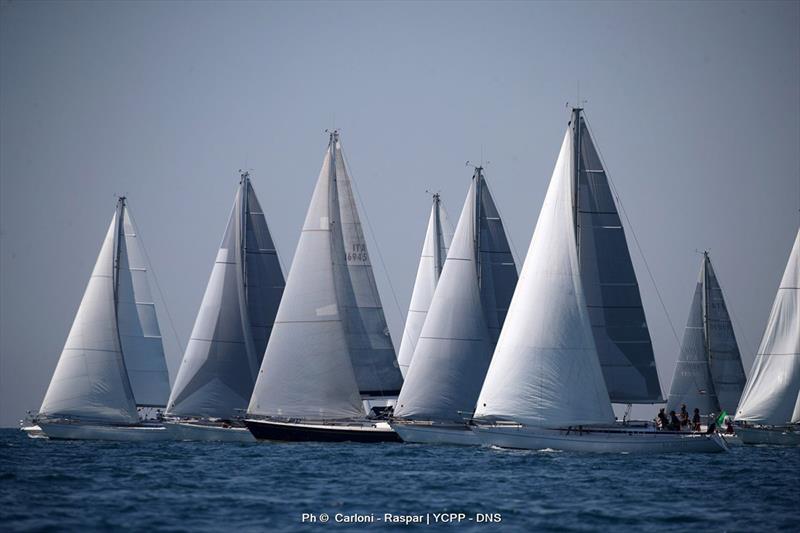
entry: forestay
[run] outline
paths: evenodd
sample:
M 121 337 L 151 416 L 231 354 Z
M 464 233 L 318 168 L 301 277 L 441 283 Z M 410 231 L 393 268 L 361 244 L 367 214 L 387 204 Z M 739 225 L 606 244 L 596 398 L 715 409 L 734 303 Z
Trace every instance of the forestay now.
M 446 213 L 439 194 L 433 194 L 433 203 L 430 214 L 418 268 L 400 347 L 398 354 L 398 361 L 402 375 L 406 377 L 434 292 L 441 274 L 453 234 L 453 230 Z
M 571 123 L 573 141 L 572 164 L 577 166 L 577 186 L 576 229 L 580 267 L 586 302 L 605 380 L 612 402 L 623 403 L 652 403 L 661 401 L 662 397 L 652 345 L 634 269 L 632 264 L 624 230 L 606 173 L 580 109 L 574 109 Z
M 791 253 L 770 314 L 765 331 L 736 414 L 736 420 L 768 425 L 784 425 L 797 419 L 800 388 L 800 230 L 798 230 Z
M 405 384 L 398 399 L 395 414 L 398 418 L 439 420 L 460 422 L 470 417 L 492 356 L 496 334 L 491 331 L 502 326 L 516 279 L 516 269 L 507 247 L 505 233 L 480 168 L 477 168 L 469 189 L 447 258 L 417 345 Z
M 556 427 L 584 424 L 612 423 L 614 418 L 597 352 L 584 297 L 577 255 L 573 213 L 572 160 L 572 136 L 569 130 L 565 137 L 514 296 L 476 407 L 475 418 L 510 420 L 535 426 Z

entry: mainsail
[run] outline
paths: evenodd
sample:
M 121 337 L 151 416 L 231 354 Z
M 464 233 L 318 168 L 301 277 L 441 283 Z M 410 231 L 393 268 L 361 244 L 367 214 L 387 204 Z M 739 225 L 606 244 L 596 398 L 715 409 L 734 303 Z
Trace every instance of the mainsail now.
M 707 304 L 707 256 L 705 253 L 689 314 L 667 404 L 667 410 L 679 410 L 682 404 L 686 404 L 688 409 L 698 408 L 702 414 L 719 413 L 719 402 L 712 377 L 708 348 L 706 312 Z
M 491 359 L 498 332 L 504 321 L 517 276 L 516 270 L 500 219 L 480 167 L 475 171 L 464 206 L 409 369 L 406 382 L 397 401 L 395 416 L 399 418 L 453 421 L 458 422 L 468 418 L 473 409 Z
M 168 378 L 157 320 L 146 278 L 146 260 L 129 215 L 124 196 L 118 200 L 116 209 L 68 337 L 40 409 L 41 416 L 66 417 L 111 423 L 134 423 L 138 422 L 137 405 L 155 406 L 164 405 L 168 392 Z
M 564 140 L 509 311 L 475 409 L 475 418 L 490 420 L 508 420 L 541 427 L 554 427 L 613 422 L 614 417 L 599 360 L 582 286 L 574 223 L 573 150 L 573 134 L 568 130 Z
M 575 229 L 578 243 L 577 247 L 584 294 L 606 384 L 612 403 L 652 403 L 661 401 L 662 397 L 652 345 L 634 269 L 631 260 L 623 227 L 606 173 L 591 136 L 580 108 L 575 108 L 570 121 L 573 147 L 570 155 L 574 167 Z
M 800 230 L 798 230 L 785 272 L 779 287 L 759 349 L 737 411 L 736 420 L 768 425 L 785 425 L 798 420 L 800 413 L 800 305 Z
M 275 322 L 248 409 L 248 414 L 309 419 L 337 419 L 356 418 L 365 416 L 361 395 L 370 385 L 387 394 L 402 381 L 387 332 L 377 293 L 371 298 L 368 285 L 374 286 L 369 260 L 351 194 L 349 180 L 336 160 L 342 157 L 338 134 L 333 132 L 312 198 Z M 340 181 L 345 181 L 347 207 L 341 207 Z M 355 366 L 363 371 L 359 382 Z M 346 246 L 344 232 L 349 232 Z M 375 359 L 365 359 L 369 355 Z
M 433 202 L 410 304 L 398 355 L 398 362 L 404 377 L 406 376 L 436 287 L 441 274 L 452 238 L 453 232 L 439 194 L 435 193 L 433 197 Z
M 172 415 L 229 418 L 236 416 L 238 411 L 247 407 L 282 295 L 284 280 L 277 254 L 264 216 L 247 173 L 243 173 L 236 195 L 233 207 L 189 342 L 170 397 L 168 413 Z

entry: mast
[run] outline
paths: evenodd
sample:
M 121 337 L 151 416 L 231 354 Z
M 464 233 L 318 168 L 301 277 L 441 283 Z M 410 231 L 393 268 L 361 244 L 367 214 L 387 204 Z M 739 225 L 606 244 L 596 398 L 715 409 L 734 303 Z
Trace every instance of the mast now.
M 480 245 L 481 243 L 481 214 L 482 182 L 483 178 L 482 173 L 483 167 L 478 165 L 475 169 L 476 190 L 474 200 L 474 218 L 473 223 L 475 224 L 474 239 L 474 253 L 476 260 L 476 267 L 478 287 L 482 287 L 482 266 Z
M 573 198 L 573 213 L 575 228 L 575 235 L 579 264 L 581 255 L 580 240 L 579 191 L 581 156 L 581 148 L 580 115 L 582 108 L 574 106 L 572 119 L 573 123 L 573 169 L 572 176 Z
M 123 220 L 126 203 L 126 196 L 120 196 L 116 206 L 115 223 L 113 248 L 112 288 L 113 294 L 114 316 L 114 326 L 116 334 L 116 342 L 119 349 L 121 363 L 124 375 L 124 382 L 134 401 L 135 407 L 139 407 L 133 389 L 130 376 L 128 372 L 122 342 L 122 336 L 119 326 L 119 276 L 121 252 L 121 243 L 124 242 L 124 227 Z
M 434 226 L 433 229 L 433 235 L 435 244 L 434 249 L 434 266 L 435 276 L 438 281 L 443 267 L 443 263 L 441 255 L 441 250 L 439 237 L 442 232 L 441 222 L 439 210 L 440 208 L 440 193 L 433 193 L 433 217 Z
M 712 357 L 711 348 L 711 341 L 709 331 L 709 308 L 708 310 L 709 292 L 708 261 L 709 261 L 708 252 L 704 250 L 703 254 L 702 277 L 703 290 L 702 295 L 703 300 L 702 304 L 704 337 L 706 354 L 710 367 Z

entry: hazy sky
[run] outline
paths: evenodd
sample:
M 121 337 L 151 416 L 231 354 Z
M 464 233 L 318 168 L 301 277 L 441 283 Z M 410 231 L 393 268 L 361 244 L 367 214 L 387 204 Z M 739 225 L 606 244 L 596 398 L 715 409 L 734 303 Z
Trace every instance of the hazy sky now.
M 632 237 L 634 230 L 680 338 L 701 262 L 696 250 L 708 248 L 726 295 L 748 372 L 800 219 L 800 3 L 387 3 L 136 3 L 22 2 L 2 0 L 0 10 L 0 425 L 14 425 L 27 409 L 38 410 L 114 210 L 115 194 L 127 194 L 175 326 L 159 308 L 172 380 L 197 312 L 235 192 L 239 168 L 248 166 L 286 269 L 290 264 L 327 141 L 324 129 L 337 126 L 373 230 L 371 254 L 396 349 L 410 296 L 430 204 L 426 189 L 439 190 L 453 219 L 459 214 L 472 173 L 465 160 L 489 159 L 487 177 L 520 261 L 524 258 L 568 119 L 566 101 L 575 102 L 578 82 L 588 118 L 630 221 L 627 230 L 657 356 L 662 387 L 667 393 L 679 348 Z M 376 241 L 387 266 L 378 261 Z

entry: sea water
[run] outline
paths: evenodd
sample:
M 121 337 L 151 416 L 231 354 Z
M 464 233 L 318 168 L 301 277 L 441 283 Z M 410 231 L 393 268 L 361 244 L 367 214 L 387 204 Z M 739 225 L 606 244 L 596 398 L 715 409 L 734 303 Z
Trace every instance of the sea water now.
M 595 455 L 544 451 L 510 451 L 485 448 L 399 444 L 358 444 L 272 443 L 230 444 L 175 442 L 143 443 L 72 442 L 30 439 L 16 429 L 0 430 L 0 530 L 265 531 L 314 531 L 364 529 L 414 530 L 433 526 L 466 531 L 800 531 L 800 448 L 741 447 L 719 454 L 630 455 L 612 454 Z

